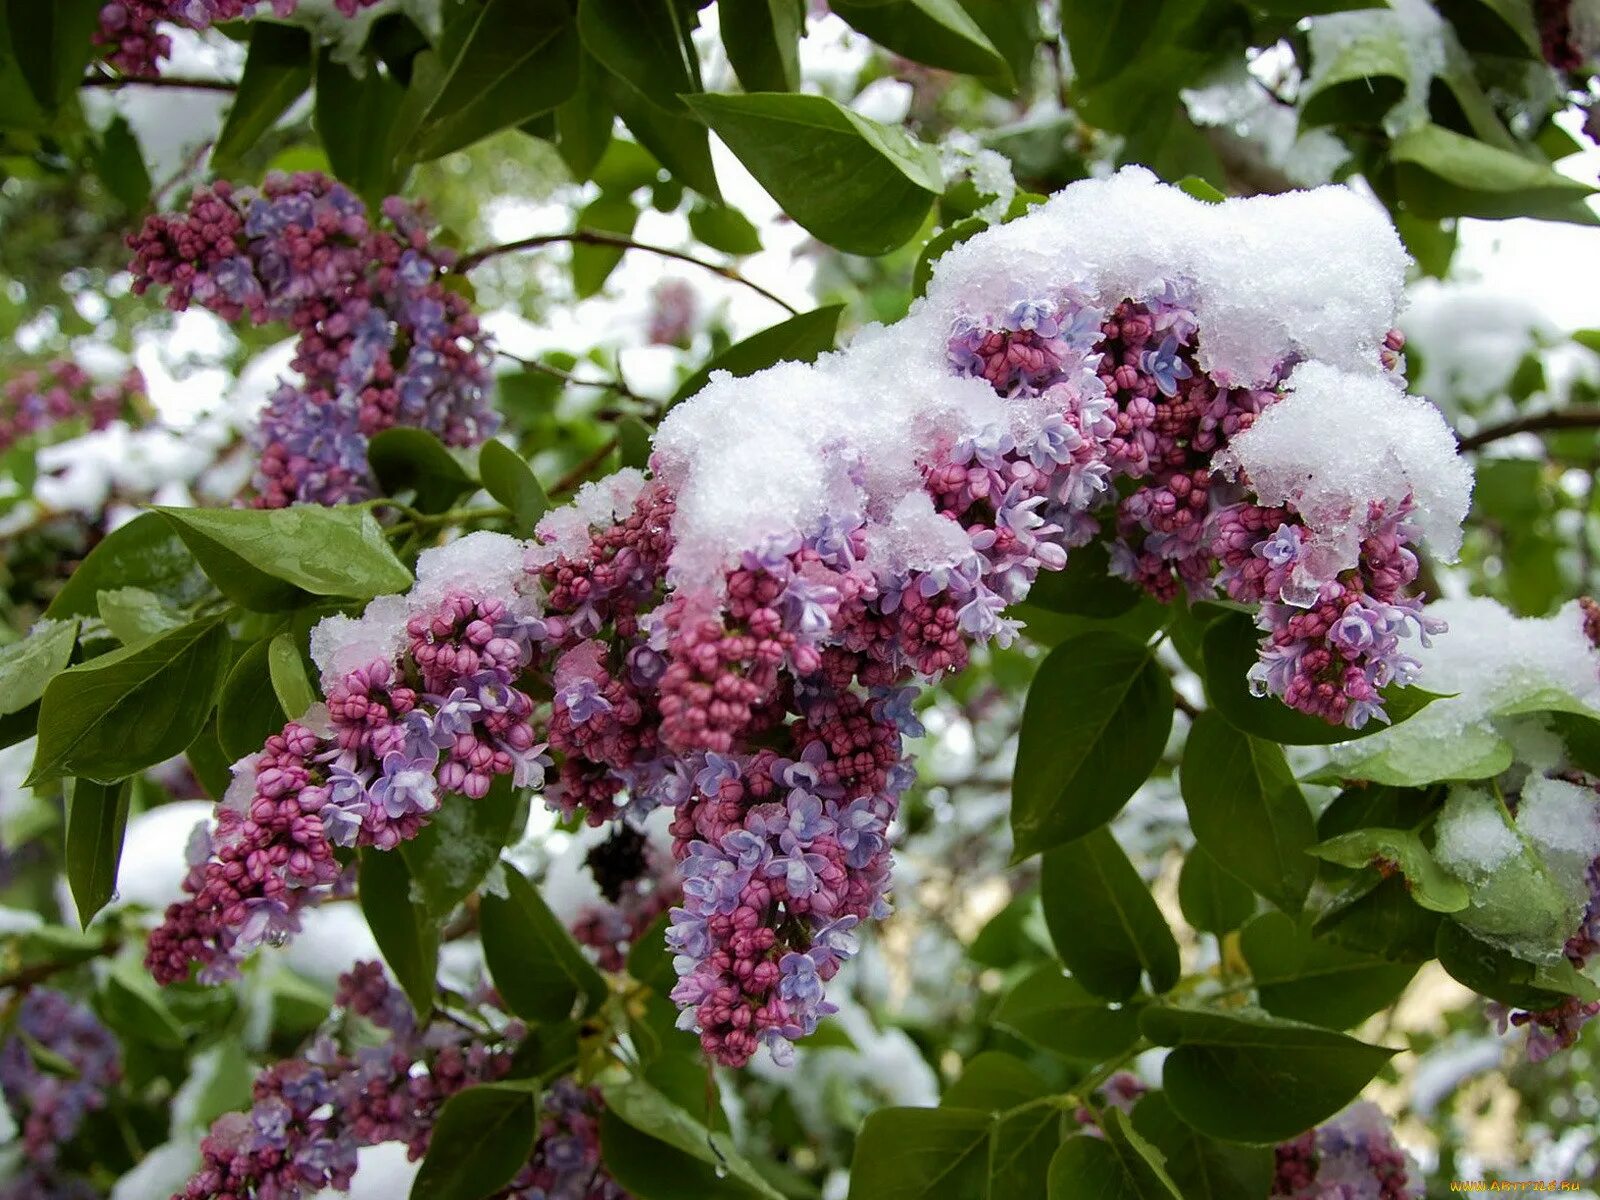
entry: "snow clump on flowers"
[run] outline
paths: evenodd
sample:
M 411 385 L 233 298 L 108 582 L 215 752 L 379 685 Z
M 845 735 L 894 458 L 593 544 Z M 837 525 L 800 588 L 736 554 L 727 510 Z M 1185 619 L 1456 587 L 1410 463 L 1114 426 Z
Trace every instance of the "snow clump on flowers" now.
M 329 711 L 293 725 L 245 764 L 187 902 L 152 942 L 152 967 L 172 979 L 198 960 L 216 974 L 253 943 L 289 935 L 296 906 L 337 886 L 330 841 L 389 847 L 414 833 L 449 792 L 480 796 L 496 776 L 535 782 L 551 764 L 546 800 L 561 815 L 633 824 L 666 807 L 683 900 L 670 916 L 682 1020 L 716 1061 L 741 1066 L 763 1045 L 780 1061 L 831 1011 L 825 986 L 856 949 L 860 924 L 889 912 L 890 827 L 914 774 L 904 743 L 924 733 L 915 707 L 921 688 L 966 665 L 973 645 L 1010 642 L 1020 626 L 1006 611 L 1076 546 L 1106 540 L 1114 569 L 1161 599 L 1223 595 L 1263 607 L 1259 689 L 1351 729 L 1384 715 L 1381 688 L 1416 676 L 1411 647 L 1441 630 L 1411 594 L 1417 537 L 1450 554 L 1471 483 L 1436 412 L 1403 394 L 1393 323 L 1406 257 L 1382 214 L 1345 189 L 1207 205 L 1131 169 L 1109 180 L 1076 183 L 1025 217 L 976 236 L 940 261 L 926 296 L 901 323 L 863 330 L 846 350 L 736 380 L 722 373 L 662 421 L 647 475 L 623 470 L 544 518 L 528 544 L 480 533 L 426 557 L 411 595 L 378 599 L 361 618 L 331 618 L 312 635 Z M 1289 446 L 1277 434 L 1248 442 L 1257 418 L 1282 407 L 1288 425 L 1356 396 L 1363 461 L 1354 465 L 1336 440 Z

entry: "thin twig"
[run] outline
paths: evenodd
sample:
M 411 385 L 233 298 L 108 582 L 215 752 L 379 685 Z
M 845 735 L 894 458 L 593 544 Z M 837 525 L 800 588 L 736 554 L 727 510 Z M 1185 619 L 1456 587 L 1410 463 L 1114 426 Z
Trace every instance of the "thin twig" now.
M 1462 451 L 1475 450 L 1494 442 L 1522 433 L 1591 428 L 1600 428 L 1600 406 L 1595 408 L 1558 410 L 1528 415 L 1487 427 L 1458 440 L 1458 448 Z
M 567 472 L 554 484 L 549 493 L 552 497 L 561 495 L 577 488 L 598 465 L 618 447 L 618 439 L 614 437 L 604 443 Z
M 142 78 L 95 75 L 82 80 L 80 87 L 103 89 L 116 91 L 129 87 L 140 87 L 215 91 L 232 93 L 237 91 L 239 85 L 233 81 L 200 78 L 165 76 Z
M 621 378 L 590 379 L 583 378 L 538 360 L 525 358 L 500 348 L 499 355 L 518 364 L 527 370 L 554 378 L 569 386 L 590 387 L 610 391 L 642 404 L 651 404 L 649 400 L 633 392 Z
M 774 293 L 730 267 L 709 262 L 682 251 L 640 242 L 625 236 L 603 231 L 580 229 L 565 233 L 540 235 L 478 250 L 461 258 L 454 268 L 463 275 L 491 259 L 505 254 L 516 253 L 556 244 L 577 244 L 605 246 L 626 250 L 640 250 L 693 265 L 751 289 L 792 314 L 797 314 L 799 310 Z

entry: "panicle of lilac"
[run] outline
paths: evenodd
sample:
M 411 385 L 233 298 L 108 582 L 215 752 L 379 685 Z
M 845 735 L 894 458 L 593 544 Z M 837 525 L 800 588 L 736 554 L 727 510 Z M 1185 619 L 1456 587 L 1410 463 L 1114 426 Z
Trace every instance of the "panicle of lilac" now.
M 1331 1121 L 1275 1147 L 1276 1168 L 1271 1197 L 1275 1200 L 1420 1200 L 1424 1189 L 1407 1154 L 1396 1144 L 1388 1122 L 1380 1110 L 1369 1102 L 1357 1102 Z
M 686 347 L 693 335 L 698 313 L 698 297 L 693 287 L 685 280 L 673 278 L 662 281 L 652 292 L 648 334 L 651 344 Z
M 108 65 L 129 78 L 158 78 L 162 61 L 171 54 L 171 38 L 157 29 L 160 23 L 191 29 L 204 29 L 215 23 L 253 17 L 269 0 L 111 0 L 101 9 L 95 41 Z M 378 0 L 336 0 L 335 7 L 345 16 L 352 17 Z M 281 18 L 290 16 L 298 6 L 298 0 L 270 0 L 272 14 Z
M 254 1082 L 252 1108 L 220 1116 L 201 1143 L 201 1166 L 172 1200 L 301 1200 L 325 1189 L 348 1190 L 355 1172 L 358 1149 L 386 1142 L 403 1142 L 412 1161 L 424 1156 L 443 1102 L 463 1088 L 503 1078 L 511 1068 L 511 1052 L 524 1030 L 514 1022 L 493 1041 L 439 1018 L 419 1029 L 408 1000 L 385 978 L 380 964 L 360 962 L 339 980 L 335 1003 L 347 1013 L 365 1018 L 388 1037 L 378 1044 L 360 1043 L 345 1047 L 325 1028 L 303 1056 L 280 1061 L 263 1070 Z
M 326 722 L 317 730 L 292 721 L 257 754 L 234 765 L 234 783 L 217 812 L 216 827 L 202 839 L 183 886 L 189 897 L 172 905 L 147 943 L 146 965 L 161 983 L 185 978 L 196 963 L 207 983 L 233 977 L 243 956 L 263 943 L 280 944 L 298 930 L 300 910 L 327 897 L 341 882 L 335 846 L 374 846 L 386 851 L 415 836 L 449 792 L 480 799 L 497 777 L 510 777 L 520 786 L 539 786 L 547 760 L 533 738 L 533 700 L 515 685 L 531 654 L 524 624 L 498 599 L 476 600 L 454 591 L 408 622 L 409 645 L 400 666 L 379 661 L 345 674 L 328 687 Z
M 132 368 L 116 381 L 98 384 L 75 362 L 65 359 L 53 361 L 39 369 L 22 371 L 8 379 L 0 393 L 0 454 L 24 440 L 105 428 L 117 419 L 137 416 L 146 403 L 146 386 L 141 372 Z
M 292 366 L 301 379 L 280 384 L 252 436 L 260 458 L 254 481 L 259 506 L 360 501 L 373 490 L 365 451 L 369 437 L 394 426 L 421 427 L 453 446 L 477 445 L 492 433 L 497 421 L 488 403 L 491 349 L 465 299 L 443 285 L 439 273 L 453 262 L 453 254 L 433 243 L 421 212 L 396 197 L 384 201 L 381 223 L 371 221 L 364 204 L 344 186 L 316 173 L 271 176 L 258 192 L 235 189 L 225 182 L 197 192 L 184 215 L 154 214 L 131 239 L 135 292 L 167 288 L 166 304 L 177 311 L 199 304 L 227 320 L 286 323 L 298 336 Z
M 77 1135 L 87 1114 L 105 1107 L 109 1091 L 119 1083 L 122 1073 L 118 1042 L 85 1005 L 58 991 L 37 986 L 23 995 L 16 1011 L 14 1030 L 0 1046 L 0 1092 L 19 1130 L 20 1161 L 11 1180 L 0 1184 L 0 1195 L 12 1200 L 39 1200 L 97 1195 L 85 1181 L 59 1169 L 59 1149 Z M 29 1044 L 39 1046 L 69 1063 L 74 1073 L 69 1075 L 40 1068 Z
M 1413 681 L 1419 665 L 1408 649 L 1444 628 L 1422 614 L 1420 598 L 1407 594 L 1417 574 L 1409 499 L 1395 506 L 1372 505 L 1358 566 L 1315 588 L 1303 583 L 1297 566 L 1304 533 L 1298 513 L 1253 504 L 1246 487 L 1213 475 L 1214 456 L 1279 398 L 1277 386 L 1249 389 L 1225 386 L 1207 375 L 1197 359 L 1202 331 L 1179 283 L 1171 282 L 1141 298 L 1127 298 L 1102 316 L 1070 296 L 1021 305 L 1001 319 L 957 327 L 948 352 L 954 371 L 987 379 L 1001 395 L 1033 395 L 1050 403 L 1042 433 L 1023 456 L 1002 432 L 957 446 L 927 474 L 941 510 L 974 528 L 973 546 L 989 558 L 973 598 L 961 609 L 963 632 L 1006 636 L 997 613 L 1024 594 L 1039 570 L 1061 567 L 1067 550 L 1096 536 L 1099 510 L 1112 509 L 1111 571 L 1165 603 L 1223 594 L 1261 607 L 1261 661 L 1251 674 L 1252 689 L 1335 724 L 1358 728 L 1385 715 L 1382 688 Z M 1404 337 L 1394 330 L 1380 352 L 1386 370 L 1401 371 Z M 1080 360 L 1088 362 L 1088 388 Z

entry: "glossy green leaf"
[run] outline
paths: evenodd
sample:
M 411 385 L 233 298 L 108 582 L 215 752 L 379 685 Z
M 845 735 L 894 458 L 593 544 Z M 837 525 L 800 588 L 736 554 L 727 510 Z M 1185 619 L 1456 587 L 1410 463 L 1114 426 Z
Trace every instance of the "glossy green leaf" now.
M 50 618 L 99 615 L 99 592 L 128 587 L 140 587 L 177 604 L 186 604 L 203 594 L 206 585 L 194 558 L 172 526 L 159 513 L 144 513 L 113 531 L 97 544 L 59 591 L 45 612 Z
M 631 81 L 612 76 L 608 80 L 607 94 L 616 112 L 633 136 L 680 184 L 694 189 L 709 200 L 720 202 L 721 196 L 710 152 L 709 138 L 704 123 L 677 107 L 665 108 L 653 102 L 631 85 Z
M 95 171 L 113 197 L 131 213 L 138 214 L 149 207 L 153 185 L 140 143 L 125 117 L 118 115 L 108 126 L 93 150 L 92 159 Z
M 958 1079 L 945 1088 L 940 1100 L 940 1107 L 992 1112 L 997 1113 L 1050 1094 L 1051 1088 L 1039 1074 L 1019 1058 L 1003 1052 L 987 1050 L 979 1053 L 966 1062 Z
M 733 255 L 744 255 L 756 253 L 762 249 L 758 230 L 742 212 L 727 205 L 700 202 L 692 208 L 688 218 L 691 231 L 700 241 L 714 249 Z
M 1507 1005 L 1534 1011 L 1545 1010 L 1560 1004 L 1572 989 L 1557 985 L 1557 978 L 1545 967 L 1520 959 L 1507 950 L 1481 939 L 1454 921 L 1446 920 L 1439 924 L 1436 947 L 1439 964 L 1458 982 L 1484 996 Z
M 268 652 L 268 665 L 271 686 L 283 713 L 291 720 L 300 720 L 318 700 L 318 696 L 310 681 L 304 659 L 293 636 L 286 633 L 276 635 L 270 642 Z
M 52 0 L 48 3 L 12 2 L 6 5 L 5 15 L 12 44 L 18 48 L 16 64 L 40 108 L 52 113 L 70 102 L 92 54 L 92 42 L 103 6 L 94 0 Z
M 577 242 L 572 247 L 571 269 L 575 291 L 580 298 L 594 295 L 602 289 L 606 280 L 623 258 L 625 251 L 621 246 Z M 627 237 L 631 235 L 638 217 L 638 210 L 628 198 L 602 194 L 579 212 L 577 219 L 578 228 Z
M 1397 876 L 1372 885 L 1371 877 L 1360 879 L 1352 888 L 1336 897 L 1318 915 L 1313 927 L 1314 933 L 1347 948 L 1396 962 L 1419 962 L 1431 957 L 1440 921 L 1439 915 L 1422 908 L 1413 901 L 1403 879 Z
M 617 422 L 617 440 L 620 466 L 644 471 L 649 465 L 652 435 L 648 426 L 637 416 L 628 415 Z
M 584 48 L 616 77 L 624 80 L 652 103 L 668 111 L 682 112 L 682 95 L 701 91 L 698 61 L 688 36 L 688 12 L 668 0 L 579 0 L 577 21 Z
M 1151 1005 L 1140 1017 L 1143 1034 L 1158 1044 L 1173 1047 L 1163 1063 L 1163 1087 L 1177 1116 L 1202 1133 L 1233 1142 L 1274 1143 L 1292 1137 L 1339 1111 L 1355 1097 L 1395 1052 L 1322 1028 L 1243 1010 L 1225 1013 Z
M 393 497 L 411 492 L 413 507 L 427 513 L 444 512 L 478 487 L 436 436 L 420 428 L 397 426 L 377 433 L 368 443 L 367 457 L 384 495 Z
M 334 58 L 331 48 L 320 51 L 315 68 L 315 104 L 313 120 L 323 149 L 335 175 L 375 209 L 383 197 L 398 190 L 394 148 L 398 116 L 407 93 L 395 79 L 375 69 L 368 69 L 359 77 Z
M 71 781 L 68 788 L 65 840 L 65 871 L 81 925 L 85 926 L 114 896 L 131 795 L 131 781 L 126 779 L 116 783 L 101 784 L 85 778 Z
M 1061 1111 L 1052 1104 L 1033 1104 L 1051 1094 L 1052 1088 L 1038 1073 L 1015 1056 L 995 1051 L 983 1051 L 966 1063 L 958 1080 L 945 1089 L 940 1102 L 941 1108 L 963 1109 L 997 1114 L 990 1137 L 985 1200 L 1043 1195 L 1049 1164 L 1060 1141 Z M 1007 1110 L 1031 1104 L 1026 1110 L 1004 1117 Z
M 0 648 L 0 716 L 22 712 L 42 697 L 49 682 L 68 666 L 77 641 L 79 622 L 75 617 L 61 620 L 43 620 L 26 637 Z
M 260 750 L 265 739 L 281 730 L 285 722 L 285 711 L 280 706 L 273 688 L 269 660 L 271 641 L 266 639 L 253 643 L 239 656 L 226 676 L 217 701 L 217 736 L 224 752 L 233 761 Z
M 1041 891 L 1044 913 L 1057 953 L 1079 983 L 1097 995 L 1113 1000 L 1127 1000 L 1138 990 L 1142 973 L 1148 973 L 1153 990 L 1164 993 L 1175 985 L 1180 975 L 1179 952 L 1175 939 L 1150 892 L 1108 828 L 1104 828 L 1047 852 L 1042 862 Z
M 570 100 L 580 88 L 580 57 L 577 31 L 567 5 L 559 0 L 487 0 L 445 70 L 438 92 L 420 119 L 412 149 L 417 160 L 428 160 L 467 146 L 495 132 L 517 126 Z
M 704 1124 L 645 1080 L 638 1078 L 602 1086 L 608 1115 L 681 1157 L 669 1159 L 664 1155 L 656 1159 L 656 1172 L 675 1175 L 673 1165 L 677 1160 L 700 1165 L 726 1194 L 759 1197 L 763 1200 L 783 1200 L 781 1196 L 738 1151 L 725 1131 L 707 1129 Z M 618 1182 L 645 1200 L 653 1200 L 658 1194 L 654 1185 L 630 1173 L 628 1180 L 618 1175 Z M 659 1195 L 676 1196 L 684 1194 L 674 1188 Z M 716 1194 L 707 1189 L 689 1195 Z M 605 1157 L 609 1169 L 611 1162 L 609 1152 Z
M 434 1005 L 439 943 L 437 928 L 412 897 L 412 877 L 403 854 L 368 846 L 360 850 L 358 884 L 360 906 L 384 960 L 420 1018 L 425 1020 Z
M 127 1041 L 166 1050 L 182 1050 L 186 1041 L 185 1030 L 160 990 L 136 960 L 125 959 L 107 976 L 100 998 L 99 1008 L 108 1025 Z
M 311 86 L 313 71 L 313 53 L 310 35 L 302 29 L 269 21 L 252 24 L 249 50 L 242 77 L 212 155 L 212 169 L 224 173 L 258 142 Z
M 1010 67 L 978 24 L 956 0 L 890 0 L 884 3 L 863 3 L 858 0 L 833 0 L 829 9 L 862 34 L 886 48 L 922 64 L 999 81 L 1008 91 L 1015 89 Z
M 1131 1115 L 1134 1128 L 1164 1156 L 1165 1168 L 1185 1200 L 1236 1200 L 1241 1197 L 1260 1198 L 1270 1193 L 1275 1167 L 1273 1149 L 1219 1141 L 1202 1134 L 1178 1118 L 1162 1091 L 1148 1091 L 1136 1104 Z
M 742 88 L 747 92 L 777 92 L 798 90 L 801 82 L 798 43 L 804 29 L 804 8 L 793 0 L 750 0 L 718 8 L 720 34 L 725 51 Z
M 170 631 L 186 623 L 184 616 L 160 597 L 146 589 L 129 587 L 100 592 L 97 597 L 100 617 L 112 634 L 126 647 Z
M 1052 963 L 1041 966 L 1014 986 L 995 1011 L 994 1022 L 1033 1044 L 1070 1059 L 1091 1062 L 1106 1062 L 1131 1047 L 1138 1038 L 1138 1009 L 1133 1006 L 1108 1004 Z
M 1215 714 L 1207 711 L 1193 723 L 1180 770 L 1183 797 L 1197 841 L 1224 870 L 1285 911 L 1299 912 L 1315 877 L 1315 863 L 1306 853 L 1318 840 L 1311 812 L 1278 746 L 1240 731 Z
M 1254 913 L 1257 903 L 1253 891 L 1222 869 L 1202 845 L 1196 844 L 1187 854 L 1179 877 L 1178 900 L 1185 918 L 1194 929 L 1220 936 L 1239 927 Z
M 1095 541 L 1073 550 L 1065 567 L 1058 571 L 1042 571 L 1027 596 L 1028 604 L 1052 612 L 1106 619 L 1118 616 L 1132 609 L 1144 594 L 1111 573 L 1108 552 L 1103 542 Z
M 512 513 L 513 533 L 522 537 L 531 536 L 533 529 L 550 507 L 549 497 L 526 461 L 513 450 L 499 441 L 489 440 L 480 451 L 478 468 L 485 490 Z
M 1301 123 L 1306 126 L 1380 126 L 1386 114 L 1403 98 L 1412 72 L 1408 44 L 1374 27 L 1366 35 L 1325 39 L 1334 48 L 1329 61 L 1313 60 L 1310 80 L 1301 104 Z M 1313 39 L 1313 48 L 1323 43 Z
M 1262 1007 L 1274 1015 L 1340 1029 L 1351 1028 L 1394 1002 L 1418 970 L 1415 963 L 1396 963 L 1350 950 L 1316 937 L 1282 912 L 1266 912 L 1255 918 L 1241 931 L 1240 948 L 1251 970 Z
M 557 107 L 554 115 L 558 138 L 557 149 L 575 179 L 581 181 L 589 178 L 611 143 L 615 112 L 609 97 L 610 82 L 604 67 L 586 51 L 578 55 L 578 86 L 572 98 Z
M 296 506 L 278 510 L 164 508 L 156 510 L 172 525 L 220 591 L 246 608 L 269 610 L 296 606 L 306 594 L 365 599 L 410 588 L 411 574 L 391 550 L 370 510 L 358 507 Z
M 849 1200 L 964 1200 L 985 1194 L 989 1139 L 993 1120 L 987 1112 L 950 1108 L 889 1108 L 878 1109 L 868 1116 L 857 1139 L 851 1170 Z
M 45 689 L 40 712 L 38 748 L 29 782 L 31 786 L 70 774 L 108 784 L 183 752 L 203 728 L 229 665 L 229 639 L 226 627 L 215 621 L 199 621 L 136 646 L 117 650 L 56 674 Z
M 724 371 L 741 378 L 783 361 L 812 362 L 824 352 L 834 348 L 839 320 L 845 306 L 834 304 L 803 312 L 734 344 L 713 358 L 683 382 L 672 397 L 671 403 L 675 404 L 695 394 L 705 386 L 713 372 Z
M 1385 875 L 1396 869 L 1403 875 L 1412 898 L 1422 907 L 1441 913 L 1457 912 L 1467 907 L 1470 900 L 1465 886 L 1441 868 L 1415 832 L 1395 829 L 1365 828 L 1340 835 L 1312 846 L 1308 852 L 1317 857 L 1336 864 L 1357 869 L 1375 866 Z
M 1166 1171 L 1163 1154 L 1135 1129 L 1125 1112 L 1109 1105 L 1101 1113 L 1101 1137 L 1097 1139 L 1079 1134 L 1064 1141 L 1050 1167 L 1047 1200 L 1185 1200 Z M 1104 1148 L 1096 1151 L 1089 1142 Z
M 592 1012 L 607 998 L 606 983 L 559 920 L 553 915 L 535 887 L 518 871 L 507 868 L 504 873 L 507 895 L 486 894 L 481 898 L 480 915 L 483 946 L 490 975 L 512 1012 L 530 1021 L 555 1021 L 573 1016 L 575 1011 Z
M 1492 55 L 1516 55 L 1532 59 L 1541 58 L 1540 37 L 1529 0 L 1435 0 L 1435 8 L 1453 26 L 1463 45 L 1470 52 Z
M 687 98 L 692 110 L 709 125 L 789 215 L 820 240 L 848 253 L 879 256 L 907 242 L 922 224 L 936 195 L 944 189 L 935 153 L 899 129 L 871 121 L 823 97 L 785 93 L 758 93 L 740 96 L 704 94 Z
M 1057 646 L 1038 668 L 1024 708 L 1013 780 L 1011 820 L 1017 860 L 1096 830 L 1115 815 L 1151 773 L 1165 746 L 1172 722 L 1172 690 L 1165 671 L 1155 660 L 1153 647 L 1117 635 L 1096 633 L 1077 636 Z
M 445 800 L 423 831 L 400 847 L 430 919 L 444 920 L 467 895 L 477 888 L 494 865 L 511 834 L 511 824 L 518 807 L 518 795 L 508 776 L 499 776 L 482 799 L 452 795 Z
M 1399 196 L 1411 213 L 1426 218 L 1461 216 L 1488 218 L 1532 217 L 1583 224 L 1600 223 L 1586 201 L 1595 192 L 1591 186 L 1563 175 L 1548 165 L 1430 123 L 1397 138 L 1390 150 Z
M 531 1157 L 541 1124 L 538 1086 L 528 1079 L 480 1084 L 461 1090 L 444 1102 L 430 1138 L 428 1151 L 411 1187 L 410 1200 L 485 1200 L 500 1193 Z

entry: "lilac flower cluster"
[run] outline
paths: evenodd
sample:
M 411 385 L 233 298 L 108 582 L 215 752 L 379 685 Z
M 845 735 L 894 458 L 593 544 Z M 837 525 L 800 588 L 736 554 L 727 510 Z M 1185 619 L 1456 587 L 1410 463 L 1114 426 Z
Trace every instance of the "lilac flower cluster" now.
M 630 1200 L 630 1195 L 607 1172 L 602 1161 L 598 1120 L 604 1104 L 599 1089 L 581 1086 L 568 1076 L 558 1079 L 542 1096 L 544 1114 L 532 1158 L 500 1195 L 501 1200 Z
M 197 192 L 184 215 L 152 215 L 131 239 L 135 292 L 165 286 L 167 307 L 180 311 L 199 304 L 227 320 L 286 323 L 298 338 L 293 366 L 302 380 L 282 383 L 263 414 L 253 439 L 260 455 L 255 481 L 260 507 L 280 507 L 295 503 L 337 504 L 366 498 L 373 490 L 366 452 L 369 437 L 394 426 L 422 427 L 453 447 L 480 444 L 497 425 L 487 397 L 492 354 L 468 303 L 439 279 L 454 255 L 433 242 L 421 211 L 396 197 L 384 202 L 385 228 L 373 225 L 362 202 L 348 189 L 318 173 L 270 177 L 259 192 L 236 190 L 225 182 Z
M 102 56 L 111 67 L 130 78 L 153 78 L 159 76 L 161 63 L 171 52 L 171 39 L 157 27 L 163 23 L 191 29 L 205 29 L 216 23 L 253 17 L 269 0 L 111 0 L 101 10 L 95 43 L 102 48 Z M 335 0 L 338 11 L 349 18 L 378 0 Z M 290 16 L 298 6 L 298 0 L 270 0 L 272 13 L 279 18 Z
M 0 1091 L 19 1129 L 20 1162 L 16 1175 L 0 1184 L 0 1200 L 72 1200 L 97 1194 L 84 1181 L 60 1170 L 60 1148 L 75 1137 L 88 1113 L 105 1107 L 108 1092 L 121 1080 L 120 1056 L 115 1038 L 86 1007 L 61 992 L 36 987 L 22 996 L 15 1019 L 15 1030 L 0 1046 Z M 38 1047 L 71 1065 L 71 1075 L 39 1066 L 32 1048 Z
M 1354 729 L 1384 715 L 1382 687 L 1412 682 L 1419 669 L 1405 642 L 1443 631 L 1443 623 L 1424 617 L 1420 598 L 1406 593 L 1418 575 L 1408 499 L 1393 507 L 1374 501 L 1365 515 L 1359 563 L 1312 588 L 1299 582 L 1310 536 L 1292 507 L 1265 507 L 1214 473 L 1216 455 L 1280 397 L 1279 388 L 1231 388 L 1207 375 L 1197 360 L 1201 329 L 1180 288 L 1170 282 L 1161 291 L 1117 304 L 1103 319 L 1072 296 L 1020 303 L 1001 317 L 955 329 L 949 359 L 955 372 L 984 379 L 1003 397 L 1043 401 L 1053 410 L 1036 443 L 1021 447 L 999 432 L 980 444 L 958 446 L 928 473 L 942 509 L 968 526 L 992 504 L 1001 530 L 1025 526 L 1038 564 L 1055 567 L 1064 550 L 1096 535 L 1096 510 L 1110 510 L 1112 571 L 1164 602 L 1223 594 L 1239 602 L 1261 605 L 1262 660 L 1251 676 L 1252 688 L 1299 710 Z M 1015 599 L 1031 577 L 1027 568 L 1008 567 L 1010 588 L 1000 588 L 1000 600 Z M 1404 339 L 1394 332 L 1384 350 L 1394 368 Z M 999 606 L 978 582 L 969 603 Z
M 214 830 L 197 829 L 184 886 L 189 898 L 171 905 L 147 944 L 146 965 L 161 983 L 184 978 L 197 963 L 203 982 L 232 978 L 243 955 L 263 942 L 280 944 L 299 928 L 299 912 L 342 885 L 335 847 L 374 846 L 387 850 L 414 836 L 450 791 L 481 799 L 497 776 L 510 776 L 517 786 L 539 786 L 547 760 L 532 739 L 532 699 L 513 685 L 530 658 L 531 623 L 495 600 L 475 600 L 450 591 L 406 624 L 407 652 L 403 669 L 381 660 L 342 674 L 328 687 L 326 712 L 310 714 L 269 739 L 261 752 L 234 765 L 234 781 L 218 810 Z
M 0 454 L 26 439 L 51 434 L 65 429 L 76 433 L 104 428 L 117 419 L 136 416 L 145 403 L 146 389 L 142 373 L 132 368 L 116 381 L 99 385 L 79 366 L 70 360 L 57 360 L 38 370 L 22 371 L 8 379 L 0 393 Z
M 1375 1105 L 1360 1101 L 1333 1120 L 1276 1147 L 1276 1170 L 1271 1196 L 1275 1200 L 1420 1200 L 1424 1191 L 1405 1152 L 1395 1144 L 1387 1119 Z
M 439 1019 L 420 1027 L 407 999 L 387 981 L 377 963 L 359 963 L 339 981 L 335 1003 L 348 1014 L 362 1017 L 388 1036 L 378 1044 L 355 1044 L 346 1049 L 328 1030 L 320 1033 L 305 1055 L 269 1066 L 254 1082 L 252 1109 L 220 1116 L 201 1145 L 201 1166 L 173 1200 L 301 1200 L 326 1188 L 348 1190 L 357 1165 L 357 1149 L 386 1142 L 404 1142 L 413 1161 L 424 1155 L 443 1102 L 463 1088 L 504 1077 L 511 1067 L 511 1052 L 523 1031 L 513 1023 L 500 1038 L 472 1035 L 455 1023 Z

